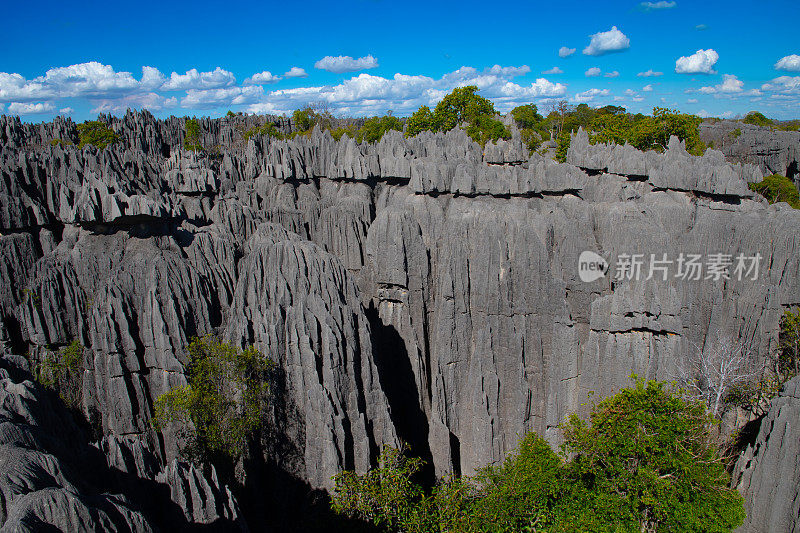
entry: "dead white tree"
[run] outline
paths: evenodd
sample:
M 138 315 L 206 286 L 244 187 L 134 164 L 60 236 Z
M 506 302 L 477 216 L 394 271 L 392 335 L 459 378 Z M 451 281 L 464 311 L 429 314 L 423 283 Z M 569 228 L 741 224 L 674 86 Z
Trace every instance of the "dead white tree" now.
M 764 370 L 764 366 L 757 363 L 756 353 L 748 345 L 736 342 L 729 338 L 718 337 L 712 342 L 707 342 L 704 347 L 695 346 L 686 363 L 678 366 L 678 379 L 681 385 L 690 396 L 704 400 L 714 417 L 718 417 L 728 397 L 733 390 L 751 383 L 759 378 Z

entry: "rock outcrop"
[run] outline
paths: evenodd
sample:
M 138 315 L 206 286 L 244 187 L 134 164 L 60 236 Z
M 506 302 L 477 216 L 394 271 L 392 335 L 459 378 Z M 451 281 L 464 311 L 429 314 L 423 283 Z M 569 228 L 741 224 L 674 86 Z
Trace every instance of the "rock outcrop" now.
M 149 423 L 156 397 L 185 382 L 186 344 L 196 334 L 215 333 L 239 346 L 252 345 L 278 363 L 279 380 L 268 412 L 261 459 L 312 491 L 331 489 L 331 476 L 345 467 L 362 471 L 372 465 L 381 446 L 402 440 L 430 461 L 435 474 L 466 473 L 502 458 L 531 429 L 558 443 L 560 423 L 569 412 L 585 413 L 590 394 L 606 395 L 627 384 L 630 373 L 669 380 L 692 351 L 720 335 L 746 339 L 763 357 L 774 348 L 782 309 L 800 303 L 800 213 L 783 204 L 769 205 L 746 186 L 762 174 L 755 165 L 729 165 L 718 151 L 692 158 L 675 139 L 664 154 L 639 152 L 629 147 L 590 145 L 583 131 L 576 136 L 563 165 L 527 152 L 518 138 L 482 148 L 460 131 L 407 138 L 393 131 L 371 146 L 319 131 L 282 141 L 256 135 L 246 141 L 235 121 L 265 120 L 242 117 L 201 123 L 208 155 L 182 150 L 182 119 L 156 120 L 147 113 L 130 113 L 122 118 L 104 117 L 122 140 L 104 150 L 66 146 L 51 139 L 78 139 L 69 120 L 34 126 L 0 117 L 0 271 L 7 282 L 0 286 L 0 339 L 7 354 L 36 353 L 78 340 L 86 347 L 81 411 L 96 412 L 102 438 L 97 445 L 109 467 L 163 487 L 187 521 L 236 520 L 237 503 L 220 481 L 180 462 L 180 443 L 174 428 L 157 434 Z M 584 251 L 596 252 L 610 263 L 610 271 L 592 281 L 582 281 L 577 260 Z M 680 270 L 689 254 L 702 254 L 699 279 Z M 727 277 L 708 273 L 713 256 L 730 263 Z M 736 272 L 741 257 L 758 257 L 758 271 Z M 625 272 L 631 256 L 643 260 L 639 277 Z M 657 259 L 662 269 L 648 270 Z
M 737 462 L 732 483 L 745 496 L 746 521 L 737 531 L 743 533 L 795 533 L 800 530 L 800 437 L 800 376 L 786 383 L 778 396 L 774 399 L 766 416 L 761 420 L 759 432 L 754 443 L 748 446 Z
M 761 127 L 736 121 L 703 122 L 699 128 L 701 139 L 708 144 L 713 144 L 714 149 L 722 151 L 729 160 L 734 162 L 756 164 L 765 175 L 778 174 L 786 176 L 793 180 L 800 190 L 800 132 L 792 131 L 781 131 L 766 127 Z

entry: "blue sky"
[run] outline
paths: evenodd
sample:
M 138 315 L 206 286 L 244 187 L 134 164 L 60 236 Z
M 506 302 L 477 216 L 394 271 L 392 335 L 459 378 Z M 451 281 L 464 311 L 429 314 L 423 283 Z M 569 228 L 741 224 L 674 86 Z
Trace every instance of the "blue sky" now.
M 336 115 L 409 114 L 422 104 L 433 105 L 455 86 L 474 84 L 504 112 L 521 103 L 537 103 L 544 111 L 557 100 L 593 105 L 622 105 L 631 111 L 649 113 L 655 105 L 703 115 L 734 117 L 755 109 L 775 118 L 800 118 L 800 42 L 795 35 L 800 6 L 797 1 L 717 1 L 660 0 L 653 2 L 460 2 L 359 0 L 352 2 L 82 2 L 15 2 L 4 9 L 6 23 L 0 37 L 0 112 L 19 115 L 26 121 L 46 120 L 63 113 L 80 122 L 103 112 L 122 114 L 128 108 L 149 108 L 156 116 L 221 115 L 228 110 L 282 114 L 315 102 L 325 102 Z

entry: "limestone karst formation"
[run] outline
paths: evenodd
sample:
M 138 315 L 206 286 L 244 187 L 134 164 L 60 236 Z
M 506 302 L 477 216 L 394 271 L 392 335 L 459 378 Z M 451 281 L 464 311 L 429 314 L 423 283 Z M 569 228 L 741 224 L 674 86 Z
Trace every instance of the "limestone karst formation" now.
M 68 119 L 34 125 L 0 117 L 0 338 L 4 350 L 0 375 L 0 531 L 36 531 L 42 524 L 115 530 L 170 529 L 192 523 L 246 527 L 240 504 L 214 471 L 203 471 L 180 460 L 175 432 L 156 433 L 150 424 L 155 398 L 185 381 L 186 345 L 192 336 L 213 332 L 237 346 L 253 345 L 279 363 L 281 400 L 270 408 L 271 433 L 262 459 L 311 491 L 331 489 L 331 476 L 343 468 L 367 470 L 382 445 L 404 441 L 433 464 L 434 474 L 466 473 L 502 458 L 531 429 L 558 444 L 558 424 L 571 412 L 585 413 L 589 393 L 604 396 L 628 384 L 630 373 L 669 380 L 691 351 L 721 335 L 745 339 L 763 356 L 774 349 L 782 310 L 800 304 L 800 212 L 782 204 L 770 205 L 747 187 L 767 170 L 752 163 L 731 163 L 717 150 L 695 158 L 674 138 L 663 155 L 622 146 L 590 145 L 584 131 L 575 135 L 565 164 L 528 152 L 517 138 L 481 148 L 460 131 L 407 138 L 393 131 L 371 146 L 318 131 L 289 140 L 241 136 L 242 127 L 261 116 L 200 120 L 206 153 L 184 151 L 182 119 L 157 120 L 146 112 L 130 112 L 121 118 L 104 117 L 121 139 L 107 149 L 75 148 L 76 128 Z M 97 435 L 90 435 L 29 376 L 24 354 L 69 344 L 75 338 L 85 347 L 81 411 L 96 414 Z M 683 279 L 672 263 L 670 274 L 617 279 L 620 258 L 636 254 L 676 261 L 681 254 L 760 257 L 759 272 L 744 277 Z M 774 524 L 795 512 L 798 487 L 782 488 L 773 504 L 754 494 L 768 472 L 789 459 L 774 451 L 774 439 L 765 426 L 739 469 L 746 502 Z M 608 274 L 588 283 L 579 278 L 578 258 L 592 250 L 610 262 Z M 789 387 L 767 417 L 777 427 L 798 395 Z M 798 440 L 798 425 L 784 424 L 787 440 Z

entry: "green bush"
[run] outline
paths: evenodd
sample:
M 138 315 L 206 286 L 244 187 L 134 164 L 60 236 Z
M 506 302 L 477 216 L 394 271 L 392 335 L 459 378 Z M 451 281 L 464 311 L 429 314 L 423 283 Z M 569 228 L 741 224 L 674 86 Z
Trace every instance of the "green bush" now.
M 515 107 L 511 112 L 511 114 L 518 128 L 533 130 L 545 119 L 538 113 L 538 107 L 534 104 L 528 104 Z
M 286 137 L 277 128 L 274 123 L 268 122 L 263 125 L 259 127 L 253 127 L 246 131 L 244 134 L 245 139 L 248 140 L 255 135 L 259 135 L 271 137 L 281 140 Z
M 90 144 L 101 150 L 119 140 L 119 138 L 108 125 L 100 121 L 87 121 L 77 126 L 79 134 L 79 149 Z
M 597 522 L 608 524 L 603 531 L 612 531 L 610 523 L 631 531 L 686 531 L 727 532 L 740 525 L 745 515 L 741 496 L 734 490 L 728 488 L 730 481 L 710 430 L 713 422 L 703 403 L 683 399 L 678 391 L 670 391 L 661 383 L 637 379 L 635 386 L 606 399 L 593 408 L 588 422 L 572 415 L 564 426 L 565 440 L 564 451 L 573 457 L 566 468 L 567 484 L 577 489 L 577 497 L 569 498 L 570 508 L 578 514 L 565 513 L 561 516 L 570 516 L 571 527 L 583 531 L 595 530 Z
M 41 360 L 34 367 L 34 376 L 42 385 L 57 392 L 67 406 L 74 409 L 80 409 L 82 400 L 82 376 L 84 368 L 83 357 L 84 348 L 76 339 L 57 351 L 47 351 Z
M 334 140 L 340 140 L 342 136 L 346 134 L 349 138 L 354 139 L 358 136 L 359 130 L 354 124 L 349 124 L 344 126 L 340 126 L 336 128 L 331 130 L 331 134 Z
M 756 111 L 748 112 L 742 122 L 749 124 L 765 127 L 769 127 L 774 124 L 772 120 L 767 118 L 761 113 Z
M 192 340 L 188 347 L 190 358 L 186 371 L 188 385 L 173 389 L 159 397 L 155 404 L 153 424 L 159 431 L 171 423 L 178 423 L 187 442 L 183 452 L 190 459 L 197 462 L 212 461 L 217 458 L 236 459 L 244 452 L 247 438 L 260 427 L 262 420 L 261 414 L 269 393 L 268 373 L 273 363 L 252 347 L 241 350 L 207 335 Z
M 315 126 L 319 126 L 322 130 L 331 129 L 333 120 L 331 115 L 324 107 L 320 110 L 316 109 L 323 106 L 310 106 L 297 110 L 293 111 L 292 119 L 294 130 L 291 136 L 302 135 L 307 135 L 312 132 Z
M 507 128 L 499 121 L 493 118 L 496 113 L 491 101 L 476 94 L 479 87 L 475 86 L 457 87 L 442 99 L 432 113 L 427 106 L 422 106 L 407 120 L 406 136 L 413 136 L 425 131 L 447 132 L 460 125 L 466 124 L 466 132 L 475 141 L 484 145 L 488 140 L 496 141 L 501 138 L 508 139 L 512 136 Z
M 782 375 L 782 381 L 786 381 L 796 375 L 800 374 L 800 309 L 793 312 L 787 309 L 781 318 L 779 339 L 780 347 L 778 372 Z
M 800 196 L 797 188 L 789 178 L 778 174 L 764 177 L 762 181 L 757 183 L 750 183 L 749 188 L 765 197 L 769 203 L 785 202 L 795 209 L 800 209 Z
M 185 122 L 185 132 L 184 149 L 191 150 L 196 152 L 202 149 L 201 140 L 201 128 L 198 120 L 193 118 L 189 119 L 187 118 Z
M 396 117 L 389 115 L 381 117 L 374 117 L 367 119 L 362 127 L 358 131 L 356 139 L 359 143 L 365 141 L 369 143 L 373 143 L 379 141 L 385 133 L 391 130 L 402 131 L 403 127 L 403 123 Z
M 415 136 L 424 131 L 433 131 L 433 114 L 429 108 L 423 105 L 409 117 L 406 123 L 406 136 L 411 137 Z
M 424 464 L 400 450 L 386 448 L 380 456 L 379 466 L 363 475 L 345 471 L 334 477 L 333 509 L 338 513 L 370 522 L 390 531 L 421 532 L 439 531 L 490 532 L 553 531 L 630 532 L 649 531 L 727 532 L 740 525 L 745 515 L 740 494 L 729 487 L 730 480 L 711 434 L 712 420 L 703 403 L 682 399 L 680 391 L 668 390 L 663 383 L 637 379 L 635 385 L 595 405 L 587 422 L 573 415 L 562 427 L 566 438 L 559 457 L 542 438 L 530 433 L 501 465 L 487 467 L 471 478 L 445 478 L 428 492 L 413 480 Z
M 736 139 L 741 136 L 742 132 L 740 128 L 736 128 L 730 132 L 730 136 L 734 139 Z

